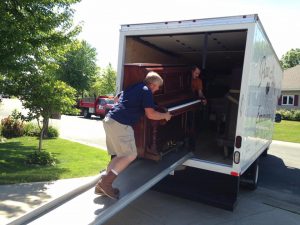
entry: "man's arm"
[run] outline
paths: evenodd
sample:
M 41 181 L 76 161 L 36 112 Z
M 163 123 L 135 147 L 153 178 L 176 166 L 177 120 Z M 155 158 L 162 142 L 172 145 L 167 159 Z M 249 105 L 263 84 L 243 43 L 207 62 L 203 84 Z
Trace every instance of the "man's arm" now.
M 114 97 L 114 103 L 117 103 L 119 100 L 119 98 L 122 92 L 120 92 L 115 96 Z
M 199 89 L 198 92 L 199 97 L 201 98 L 205 98 L 205 97 L 201 89 Z
M 206 105 L 207 103 L 207 101 L 201 89 L 199 89 L 198 92 L 199 98 L 202 99 L 203 104 Z
M 168 121 L 170 120 L 172 116 L 169 112 L 163 113 L 161 113 L 157 111 L 152 108 L 145 108 L 145 113 L 148 119 L 155 120 L 164 120 Z

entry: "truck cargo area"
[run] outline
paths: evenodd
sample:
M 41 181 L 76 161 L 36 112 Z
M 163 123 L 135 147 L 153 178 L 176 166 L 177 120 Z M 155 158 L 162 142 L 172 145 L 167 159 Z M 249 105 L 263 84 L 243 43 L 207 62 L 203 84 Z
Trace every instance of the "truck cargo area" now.
M 204 85 L 204 89 L 205 95 L 208 100 L 208 104 L 200 108 L 195 114 L 196 121 L 195 148 L 194 154 L 198 159 L 224 164 L 231 166 L 237 120 L 239 97 L 246 44 L 247 34 L 247 30 L 232 30 L 230 31 L 222 31 L 199 33 L 151 35 L 135 36 L 127 36 L 125 47 L 125 63 L 152 63 L 182 65 L 198 65 L 202 70 L 201 75 Z
M 192 156 L 192 153 L 182 150 L 183 151 L 173 152 L 167 155 L 162 161 L 158 162 L 147 160 L 137 160 L 130 165 L 125 171 L 118 176 L 113 185 L 120 189 L 120 200 L 113 200 L 105 196 L 97 195 L 94 194 L 94 184 L 92 184 L 90 189 L 78 195 L 67 201 L 58 202 L 56 206 L 50 208 L 44 207 L 44 210 L 38 209 L 12 222 L 11 224 L 40 224 L 44 225 L 51 224 L 60 224 L 64 221 L 67 221 L 67 224 L 101 224 L 103 223 L 153 186 L 173 171 L 180 165 Z

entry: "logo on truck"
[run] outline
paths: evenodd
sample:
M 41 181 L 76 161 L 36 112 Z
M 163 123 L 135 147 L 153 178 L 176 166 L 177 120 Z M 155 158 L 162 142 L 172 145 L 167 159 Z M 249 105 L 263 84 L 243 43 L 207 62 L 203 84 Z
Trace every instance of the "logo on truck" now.
M 270 131 L 272 123 L 271 123 L 274 112 L 273 111 L 274 98 L 276 92 L 275 88 L 274 75 L 274 65 L 271 58 L 267 63 L 267 57 L 263 56 L 260 61 L 259 66 L 260 64 L 259 71 L 259 82 L 257 88 L 257 97 L 255 101 L 258 108 L 257 112 L 256 121 L 256 129 L 255 136 L 260 138 L 269 139 L 271 133 Z M 275 92 L 272 94 L 269 92 Z

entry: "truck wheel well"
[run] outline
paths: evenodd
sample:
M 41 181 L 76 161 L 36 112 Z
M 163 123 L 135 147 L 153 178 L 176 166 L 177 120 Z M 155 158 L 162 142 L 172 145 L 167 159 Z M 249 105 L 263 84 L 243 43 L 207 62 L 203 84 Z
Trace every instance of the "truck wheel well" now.
M 252 164 L 245 172 L 241 177 L 240 184 L 250 190 L 254 190 L 256 189 L 258 184 L 259 170 L 259 158 L 252 163 Z

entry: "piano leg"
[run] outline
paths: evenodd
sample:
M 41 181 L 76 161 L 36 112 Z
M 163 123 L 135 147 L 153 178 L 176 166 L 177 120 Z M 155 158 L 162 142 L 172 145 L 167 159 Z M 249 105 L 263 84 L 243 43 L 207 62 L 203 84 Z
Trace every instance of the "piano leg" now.
M 157 148 L 157 144 L 158 126 L 160 124 L 156 123 L 152 123 L 152 135 L 151 140 L 152 138 L 151 146 L 146 148 L 146 150 L 144 154 L 145 158 L 151 159 L 157 161 L 161 160 L 162 156 L 162 155 L 158 153 Z

